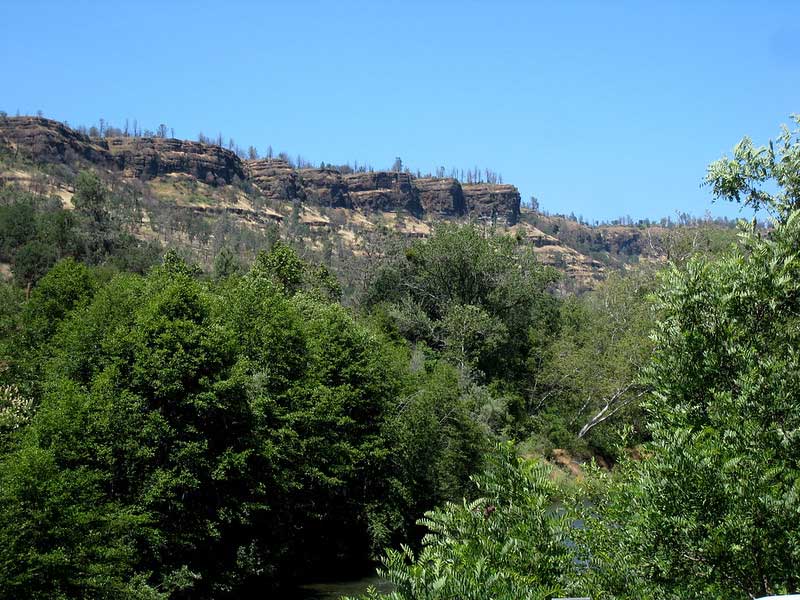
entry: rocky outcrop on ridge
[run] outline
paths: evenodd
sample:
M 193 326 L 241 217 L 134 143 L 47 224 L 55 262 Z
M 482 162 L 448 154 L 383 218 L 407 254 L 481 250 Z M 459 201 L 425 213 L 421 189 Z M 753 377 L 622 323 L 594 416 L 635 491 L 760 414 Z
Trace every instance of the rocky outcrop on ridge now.
M 243 161 L 233 152 L 213 144 L 158 137 L 118 137 L 90 138 L 57 121 L 36 117 L 0 117 L 0 145 L 15 153 L 22 153 L 40 162 L 59 162 L 70 164 L 86 162 L 121 172 L 124 177 L 151 179 L 170 174 L 184 174 L 211 185 L 228 185 L 244 179 L 255 185 L 266 197 L 282 201 L 300 202 L 332 208 L 345 208 L 371 212 L 407 211 L 419 218 L 455 218 L 464 217 L 513 225 L 518 222 L 520 213 L 520 195 L 516 187 L 506 184 L 463 184 L 452 178 L 417 178 L 406 172 L 385 171 L 344 173 L 332 168 L 310 168 L 296 169 L 286 160 L 273 158 Z
M 520 213 L 520 195 L 518 190 L 514 185 L 503 184 L 479 183 L 481 184 L 466 184 L 462 186 L 469 214 L 474 218 L 502 222 L 512 225 L 518 222 Z
M 231 184 L 237 179 L 242 180 L 246 177 L 242 162 L 232 151 L 213 145 L 190 141 L 166 138 L 142 137 L 115 137 L 102 140 L 106 145 L 113 161 L 127 176 L 148 179 L 172 173 L 185 173 L 204 183 L 215 185 Z
M 21 154 L 41 162 L 71 163 L 81 159 L 95 164 L 107 164 L 111 158 L 102 140 L 93 139 L 79 133 L 60 122 L 39 117 L 0 117 L 0 145 L 4 146 L 16 154 Z
M 464 217 L 467 213 L 467 206 L 462 186 L 458 180 L 451 178 L 419 178 L 414 180 L 414 184 L 418 192 L 421 206 L 426 213 L 440 215 L 446 217 Z

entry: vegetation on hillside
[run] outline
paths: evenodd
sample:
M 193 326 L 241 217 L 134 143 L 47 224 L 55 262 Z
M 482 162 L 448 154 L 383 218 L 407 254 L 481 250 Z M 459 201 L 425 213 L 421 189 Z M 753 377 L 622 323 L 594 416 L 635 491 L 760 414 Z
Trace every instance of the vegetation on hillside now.
M 5 186 L 0 193 L 0 262 L 11 265 L 11 280 L 0 282 L 0 598 L 238 598 L 265 594 L 304 578 L 359 570 L 381 555 L 394 600 L 463 598 L 536 599 L 569 594 L 605 598 L 744 598 L 797 590 L 800 559 L 797 522 L 800 473 L 797 348 L 800 139 L 787 129 L 775 145 L 756 150 L 748 140 L 709 168 L 707 181 L 717 196 L 769 209 L 776 219 L 770 232 L 742 225 L 739 244 L 698 229 L 663 271 L 648 263 L 614 276 L 590 293 L 569 297 L 555 292 L 559 273 L 541 264 L 526 240 L 473 225 L 441 224 L 426 238 L 401 242 L 389 235 L 375 240 L 381 251 L 359 263 L 335 262 L 331 247 L 305 254 L 300 212 L 281 229 L 238 234 L 234 226 L 214 232 L 218 250 L 202 268 L 184 253 L 135 235 L 134 218 L 144 196 L 117 180 L 86 171 L 71 173 L 73 210 L 66 210 L 46 191 Z M 566 453 L 585 463 L 579 480 L 554 477 L 550 462 Z
M 776 145 L 756 149 L 747 138 L 736 147 L 733 157 L 710 165 L 707 180 L 717 196 L 767 208 L 775 217 L 774 229 L 766 238 L 752 226 L 742 229 L 742 245 L 725 257 L 696 256 L 683 265 L 673 264 L 660 277 L 655 304 L 658 317 L 653 336 L 652 355 L 637 380 L 650 390 L 641 406 L 641 419 L 649 439 L 610 473 L 597 471 L 574 487 L 555 487 L 536 464 L 502 450 L 484 475 L 473 478 L 479 488 L 469 500 L 430 511 L 421 522 L 429 528 L 421 552 L 388 550 L 382 571 L 398 588 L 386 597 L 370 591 L 368 598 L 414 599 L 481 598 L 518 599 L 570 595 L 597 598 L 748 598 L 796 592 L 800 584 L 798 531 L 800 465 L 800 417 L 797 344 L 800 228 L 799 196 L 800 132 L 786 129 Z

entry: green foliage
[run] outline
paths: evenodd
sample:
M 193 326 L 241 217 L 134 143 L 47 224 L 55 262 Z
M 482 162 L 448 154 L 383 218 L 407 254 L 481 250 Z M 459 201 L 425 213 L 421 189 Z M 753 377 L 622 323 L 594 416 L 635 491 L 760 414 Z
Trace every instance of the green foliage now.
M 445 224 L 438 227 L 431 238 L 416 242 L 404 252 L 392 255 L 377 269 L 362 301 L 386 326 L 414 344 L 423 344 L 455 367 L 467 381 L 485 387 L 480 393 L 487 397 L 481 405 L 491 405 L 513 416 L 510 420 L 501 415 L 491 418 L 500 433 L 507 433 L 525 419 L 524 401 L 519 399 L 527 394 L 541 356 L 557 328 L 557 301 L 547 290 L 555 280 L 555 271 L 538 265 L 531 250 L 510 237 L 484 234 L 475 227 Z M 477 406 L 472 409 L 477 414 L 483 406 Z
M 11 365 L 0 391 L 0 597 L 221 597 L 280 583 L 313 567 L 319 572 L 343 559 L 362 565 L 383 545 L 408 535 L 409 523 L 435 502 L 454 497 L 464 488 L 472 462 L 479 462 L 484 435 L 466 408 L 447 414 L 463 402 L 458 394 L 437 405 L 427 438 L 400 434 L 412 427 L 399 413 L 400 400 L 420 385 L 431 405 L 450 390 L 420 381 L 408 371 L 408 354 L 328 298 L 336 291 L 329 274 L 302 262 L 292 251 L 281 247 L 245 275 L 201 281 L 198 270 L 173 250 L 145 277 L 91 269 L 70 259 L 60 261 L 39 282 L 26 303 L 3 287 L 15 304 L 0 316 L 11 341 L 7 348 Z M 419 460 L 431 439 L 439 443 L 434 469 L 420 486 L 410 459 Z
M 121 223 L 109 212 L 116 199 L 109 196 L 102 183 L 96 176 L 88 172 L 82 172 L 78 179 L 74 200 L 80 208 L 73 211 L 62 209 L 60 199 L 43 197 L 13 189 L 4 190 L 0 202 L 0 261 L 11 263 L 15 281 L 24 286 L 33 286 L 59 259 L 70 258 L 93 264 L 110 264 L 121 270 L 143 273 L 159 261 L 162 250 L 156 242 L 143 242 L 123 230 Z
M 770 141 L 767 146 L 755 147 L 751 139 L 745 136 L 734 148 L 732 158 L 725 157 L 708 166 L 705 183 L 712 187 L 714 195 L 718 198 L 741 203 L 757 210 L 765 207 L 781 219 L 786 219 L 794 211 L 800 208 L 800 129 L 791 130 L 784 125 L 776 142 Z M 800 115 L 793 115 L 794 124 L 800 125 Z
M 262 274 L 273 279 L 277 283 L 283 286 L 290 294 L 299 290 L 303 279 L 304 264 L 290 247 L 280 242 L 276 242 L 268 253 L 262 251 L 257 257 L 253 267 L 253 272 Z
M 269 252 L 261 251 L 257 256 L 250 273 L 250 277 L 266 277 L 282 287 L 288 294 L 293 294 L 301 290 L 309 291 L 325 299 L 338 300 L 341 296 L 341 289 L 338 283 L 325 266 L 321 265 L 314 267 L 303 261 L 292 248 L 279 241 L 274 243 Z
M 409 516 L 418 516 L 428 509 L 449 500 L 461 498 L 469 491 L 469 476 L 482 466 L 486 449 L 486 435 L 476 415 L 479 407 L 455 369 L 441 360 L 416 374 L 414 383 L 406 396 L 400 400 L 398 410 L 392 422 L 393 432 L 398 441 L 398 450 L 393 459 L 401 471 L 401 478 L 406 484 L 413 509 L 408 511 Z
M 81 171 L 78 175 L 75 185 L 75 192 L 72 201 L 76 211 L 86 216 L 97 225 L 102 224 L 108 220 L 109 216 L 107 208 L 107 194 L 104 185 L 95 173 L 91 171 Z
M 656 288 L 655 273 L 642 269 L 623 276 L 613 275 L 596 290 L 580 297 L 567 298 L 560 307 L 560 328 L 557 337 L 544 355 L 533 398 L 531 427 L 533 436 L 546 438 L 559 447 L 567 448 L 579 454 L 586 454 L 589 449 L 614 458 L 616 440 L 609 427 L 622 424 L 634 426 L 641 441 L 644 427 L 640 420 L 638 401 L 646 388 L 640 381 L 641 370 L 648 361 L 652 345 L 649 335 L 655 317 L 650 296 Z
M 389 549 L 379 572 L 396 586 L 396 591 L 382 596 L 373 592 L 364 597 L 396 600 L 475 599 L 496 598 L 500 600 L 543 599 L 580 589 L 574 583 L 578 573 L 569 544 L 571 520 L 559 506 L 561 492 L 549 477 L 549 469 L 541 463 L 519 459 L 509 444 L 499 447 L 486 472 L 473 478 L 478 496 L 474 500 L 448 504 L 427 514 L 419 523 L 427 528 L 421 551 L 416 553 L 406 546 L 398 551 Z
M 797 319 L 800 266 L 796 252 L 800 239 L 800 214 L 794 213 L 766 240 L 748 237 L 744 252 L 713 265 L 700 261 L 691 263 L 684 273 L 670 272 L 661 301 L 664 316 L 657 330 L 655 359 L 649 374 L 656 393 L 649 407 L 652 416 L 653 452 L 639 484 L 644 501 L 640 515 L 646 526 L 639 541 L 653 558 L 665 587 L 687 587 L 684 597 L 734 597 L 732 591 L 742 598 L 796 590 L 798 584 L 796 566 L 800 557 L 800 542 L 797 538 L 798 491 L 800 451 L 796 433 L 800 427 L 800 411 L 795 400 L 798 394 Z
M 71 259 L 66 259 L 56 264 L 39 283 L 33 291 L 30 300 L 26 305 L 23 314 L 27 332 L 32 343 L 37 344 L 42 342 L 53 334 L 61 320 L 76 306 L 91 299 L 96 287 L 96 283 L 92 274 L 86 266 Z
M 124 194 L 89 172 L 78 175 L 72 214 L 53 200 L 4 190 L 0 210 L 0 259 L 12 265 L 15 285 L 0 283 L 0 598 L 221 598 L 266 593 L 295 576 L 336 574 L 344 564 L 363 565 L 386 546 L 383 572 L 397 587 L 391 599 L 548 598 L 558 594 L 589 594 L 597 598 L 742 598 L 797 589 L 800 412 L 797 405 L 800 219 L 797 215 L 797 132 L 784 131 L 777 148 L 756 149 L 747 141 L 708 171 L 715 195 L 775 210 L 780 221 L 767 238 L 746 231 L 741 248 L 714 260 L 728 244 L 727 236 L 677 237 L 661 292 L 646 269 L 611 279 L 592 294 L 561 300 L 550 293 L 555 272 L 540 266 L 521 239 L 487 234 L 472 226 L 442 225 L 432 237 L 388 254 L 370 280 L 359 313 L 342 307 L 340 285 L 327 267 L 311 265 L 293 248 L 272 238 L 244 275 L 224 221 L 213 232 L 218 255 L 210 278 L 179 250 L 168 251 L 157 267 L 158 245 L 140 243 L 122 225 Z M 492 454 L 489 441 L 526 434 L 525 447 L 546 453 L 556 445 L 591 454 L 630 456 L 610 475 L 589 471 L 586 483 L 566 490 L 543 463 L 516 458 L 511 441 Z M 206 220 L 184 222 L 191 238 L 212 235 Z M 619 436 L 642 447 L 616 455 Z M 252 237 L 246 246 L 254 252 L 264 238 Z M 330 244 L 325 263 L 335 262 Z
M 234 253 L 226 246 L 220 250 L 214 262 L 214 277 L 218 279 L 223 279 L 238 274 L 241 268 L 241 267 Z
M 642 460 L 626 462 L 606 492 L 593 496 L 597 518 L 588 520 L 586 542 L 595 563 L 591 571 L 599 597 L 749 598 L 797 591 L 799 584 L 797 567 L 800 557 L 798 531 L 800 464 L 798 385 L 798 341 L 800 213 L 793 209 L 793 180 L 780 170 L 794 159 L 773 163 L 773 151 L 753 151 L 746 141 L 736 149 L 737 161 L 714 164 L 709 172 L 723 175 L 716 192 L 754 205 L 768 204 L 781 218 L 767 238 L 749 229 L 742 232 L 743 248 L 716 262 L 699 256 L 684 267 L 667 270 L 659 297 L 660 319 L 654 335 L 655 352 L 646 377 L 655 392 L 645 405 L 652 442 L 645 447 Z M 779 193 L 766 196 L 752 186 L 771 174 L 779 178 Z M 795 149 L 783 147 L 791 155 Z

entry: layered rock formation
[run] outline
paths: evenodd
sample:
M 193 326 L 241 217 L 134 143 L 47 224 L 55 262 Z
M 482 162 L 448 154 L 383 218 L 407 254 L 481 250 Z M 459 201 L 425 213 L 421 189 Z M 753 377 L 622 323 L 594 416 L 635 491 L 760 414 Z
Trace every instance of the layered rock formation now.
M 464 217 L 513 225 L 519 221 L 520 195 L 515 186 L 504 184 L 463 184 L 452 178 L 415 178 L 409 173 L 385 171 L 346 173 L 333 169 L 296 169 L 284 159 L 267 159 L 242 161 L 235 153 L 215 145 L 189 141 L 154 137 L 121 137 L 89 138 L 56 121 L 37 117 L 2 117 L 0 121 L 0 144 L 17 153 L 22 152 L 39 161 L 73 163 L 82 161 L 117 169 L 126 177 L 150 179 L 170 174 L 185 174 L 211 185 L 227 185 L 239 180 L 249 180 L 267 197 L 282 201 L 298 201 L 325 207 L 387 212 L 405 210 L 417 217 L 446 218 Z
M 311 204 L 335 208 L 352 208 L 351 200 L 348 187 L 341 173 L 334 169 L 303 169 L 299 171 L 306 201 Z
M 426 213 L 435 214 L 447 217 L 464 217 L 468 211 L 462 186 L 458 180 L 451 178 L 420 178 L 413 181 L 418 191 L 421 207 Z
M 107 149 L 101 140 L 96 140 L 81 134 L 57 121 L 36 117 L 0 117 L 0 144 L 19 154 L 34 158 L 38 161 L 45 162 L 71 163 L 80 159 L 97 164 L 106 164 L 110 158 Z
M 304 190 L 299 175 L 287 161 L 280 159 L 261 159 L 246 161 L 246 172 L 249 180 L 253 183 L 268 197 L 286 201 L 296 199 L 305 200 Z
M 470 216 L 478 219 L 502 222 L 512 225 L 518 222 L 520 211 L 520 195 L 518 190 L 515 186 L 507 184 L 499 184 L 481 183 L 479 184 L 466 184 L 462 186 L 467 206 Z
M 410 173 L 380 171 L 376 172 L 354 173 L 344 176 L 349 189 L 353 208 L 368 211 L 391 211 L 401 209 L 406 210 L 418 217 L 422 217 L 422 210 L 417 192 Z
M 115 165 L 128 176 L 147 179 L 174 173 L 188 174 L 205 183 L 216 185 L 230 184 L 237 178 L 241 180 L 245 178 L 244 168 L 241 160 L 232 151 L 213 145 L 175 139 L 143 137 L 116 137 L 103 140 Z
M 185 173 L 201 181 L 215 185 L 230 184 L 237 178 L 244 179 L 245 175 L 242 163 L 234 153 L 218 146 L 183 140 L 148 137 L 91 138 L 79 133 L 60 122 L 38 117 L 0 117 L 0 143 L 16 152 L 21 152 L 41 162 L 57 162 L 70 164 L 82 160 L 98 165 L 117 168 L 127 176 L 148 179 L 172 173 Z

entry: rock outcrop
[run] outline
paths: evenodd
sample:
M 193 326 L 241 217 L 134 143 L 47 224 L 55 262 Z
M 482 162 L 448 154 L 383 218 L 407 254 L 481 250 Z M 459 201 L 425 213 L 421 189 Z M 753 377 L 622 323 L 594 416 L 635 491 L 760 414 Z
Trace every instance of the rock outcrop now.
M 376 172 L 352 173 L 344 176 L 349 190 L 353 208 L 368 211 L 392 211 L 402 209 L 406 210 L 418 217 L 423 215 L 417 192 L 413 184 L 412 176 L 408 173 L 398 172 L 378 171 Z
M 213 145 L 190 141 L 165 138 L 141 137 L 115 137 L 103 139 L 115 164 L 125 175 L 138 178 L 149 179 L 168 174 L 181 173 L 190 175 L 202 182 L 215 185 L 229 184 L 246 178 L 242 162 L 232 151 Z
M 462 186 L 458 180 L 451 178 L 419 178 L 413 181 L 417 189 L 421 206 L 425 213 L 445 217 L 464 217 L 467 213 L 467 207 Z
M 512 225 L 519 221 L 520 196 L 516 187 L 505 184 L 462 184 L 453 178 L 415 178 L 410 173 L 388 171 L 343 173 L 335 169 L 296 169 L 286 160 L 273 158 L 243 161 L 233 152 L 212 144 L 156 137 L 118 137 L 90 138 L 59 122 L 38 117 L 0 117 L 0 144 L 17 153 L 23 153 L 39 161 L 73 164 L 87 162 L 118 170 L 126 177 L 149 179 L 171 174 L 185 174 L 207 184 L 223 185 L 247 179 L 267 197 L 281 201 L 297 201 L 324 207 L 390 212 L 404 210 L 419 218 L 453 218 L 466 217 L 486 221 L 491 220 Z
M 482 220 L 491 220 L 512 225 L 518 222 L 520 213 L 520 195 L 518 190 L 515 186 L 507 184 L 499 184 L 482 183 L 478 184 L 464 184 L 462 187 L 470 217 Z
M 60 122 L 39 117 L 0 117 L 0 144 L 13 152 L 27 156 L 41 162 L 71 163 L 81 160 L 104 165 L 110 162 L 110 156 L 106 147 L 101 140 L 95 140 L 79 133 Z
M 351 200 L 348 187 L 342 175 L 337 169 L 303 169 L 299 171 L 306 201 L 310 204 L 333 208 L 352 208 Z
M 246 172 L 248 179 L 260 189 L 265 196 L 275 199 L 288 201 L 296 199 L 305 200 L 302 183 L 297 173 L 289 163 L 282 159 L 258 159 L 246 161 Z
M 121 137 L 91 138 L 72 129 L 60 122 L 39 117 L 0 117 L 0 143 L 14 151 L 23 153 L 41 162 L 55 162 L 71 164 L 83 161 L 106 167 L 115 167 L 128 176 L 147 179 L 173 173 L 182 173 L 190 175 L 203 182 L 217 185 L 234 183 L 235 178 L 244 179 L 245 175 L 242 163 L 234 153 L 218 146 L 183 140 L 151 137 Z

